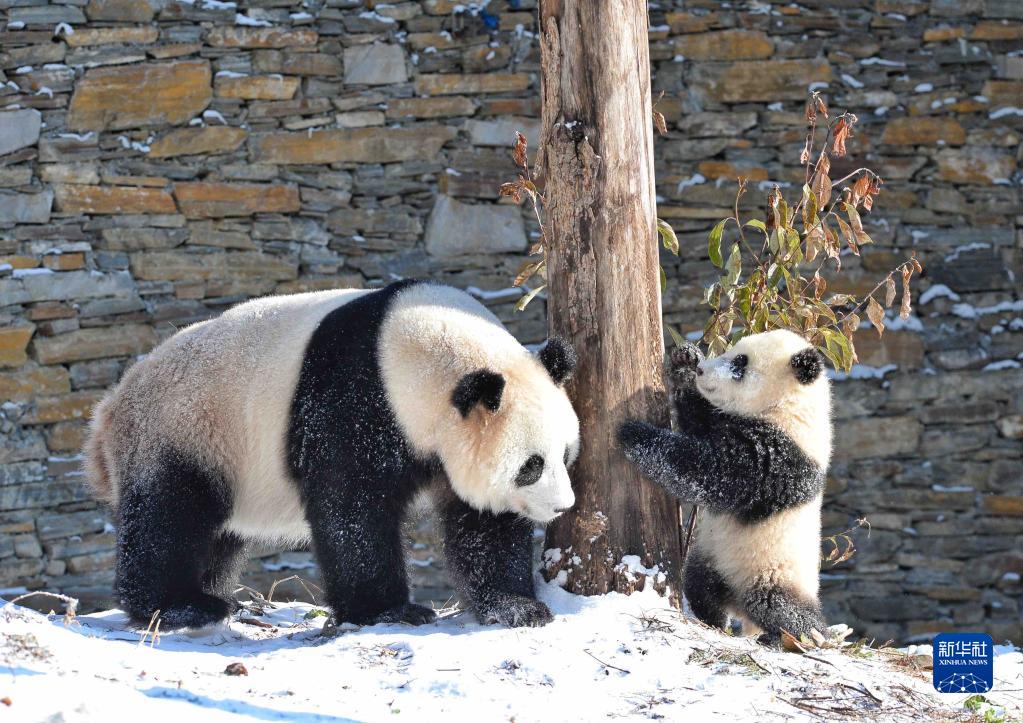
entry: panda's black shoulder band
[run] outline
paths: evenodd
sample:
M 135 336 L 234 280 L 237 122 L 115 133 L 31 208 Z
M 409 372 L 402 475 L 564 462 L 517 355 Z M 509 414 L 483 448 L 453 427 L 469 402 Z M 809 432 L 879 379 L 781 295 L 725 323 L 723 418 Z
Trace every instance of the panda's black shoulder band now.
M 487 369 L 483 369 L 467 374 L 460 379 L 452 395 L 452 403 L 458 410 L 463 418 L 468 416 L 472 409 L 478 404 L 482 404 L 490 411 L 497 411 L 500 406 L 502 396 L 505 385 L 505 378 L 500 374 Z

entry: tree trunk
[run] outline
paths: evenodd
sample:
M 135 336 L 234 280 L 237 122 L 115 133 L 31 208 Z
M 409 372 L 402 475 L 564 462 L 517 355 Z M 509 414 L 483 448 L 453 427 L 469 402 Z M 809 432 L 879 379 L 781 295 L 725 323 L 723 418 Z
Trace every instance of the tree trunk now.
M 583 595 L 641 589 L 648 580 L 620 566 L 623 556 L 638 555 L 644 566 L 660 568 L 652 584 L 677 596 L 681 587 L 678 503 L 640 476 L 617 449 L 616 428 L 629 415 L 667 426 L 668 411 L 662 371 L 664 349 L 661 320 L 648 42 L 648 14 L 645 0 L 541 0 L 542 126 L 539 163 L 545 180 L 545 219 L 550 245 L 548 257 L 548 313 L 551 334 L 567 338 L 578 352 L 579 366 L 568 388 L 582 426 L 582 453 L 572 472 L 578 503 L 548 529 L 544 570 L 549 579 L 565 572 L 566 589 Z

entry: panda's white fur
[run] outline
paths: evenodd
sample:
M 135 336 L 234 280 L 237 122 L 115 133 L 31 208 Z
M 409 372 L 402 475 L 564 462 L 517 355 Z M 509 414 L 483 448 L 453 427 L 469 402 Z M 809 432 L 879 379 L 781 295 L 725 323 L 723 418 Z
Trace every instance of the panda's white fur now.
M 318 323 L 331 311 L 368 292 L 363 290 L 333 290 L 292 295 L 264 297 L 233 307 L 214 319 L 192 325 L 175 334 L 127 371 L 118 386 L 101 402 L 93 414 L 86 469 L 95 494 L 116 509 L 122 481 L 121 460 L 130 453 L 145 455 L 147 450 L 132 449 L 142 440 L 161 439 L 174 447 L 192 452 L 205 462 L 232 471 L 227 477 L 234 491 L 234 505 L 227 528 L 247 538 L 278 544 L 303 544 L 310 538 L 298 492 L 287 469 L 285 448 L 290 409 L 306 346 Z
M 220 619 L 228 608 L 220 589 L 249 542 L 314 543 L 327 584 L 328 601 L 340 617 L 362 622 L 384 613 L 409 622 L 422 622 L 430 616 L 409 602 L 400 558 L 400 519 L 417 493 L 433 489 L 443 519 L 450 567 L 480 620 L 542 625 L 551 615 L 533 596 L 530 557 L 531 520 L 545 524 L 575 503 L 566 467 L 579 451 L 579 422 L 560 384 L 575 362 L 569 347 L 552 343 L 537 357 L 521 346 L 483 305 L 459 289 L 427 283 L 401 282 L 381 290 L 339 290 L 255 299 L 178 332 L 131 368 L 95 410 L 86 447 L 87 476 L 96 496 L 110 504 L 119 522 L 118 587 L 123 606 L 140 622 L 163 604 L 166 624 L 194 625 Z M 500 387 L 460 390 L 465 377 L 483 373 Z M 163 550 L 174 545 L 165 515 L 177 516 L 182 551 Z M 542 470 L 524 481 L 520 469 L 530 457 L 541 457 Z M 191 566 L 200 566 L 175 584 L 164 579 Z M 178 590 L 189 585 L 205 569 L 202 590 Z M 351 361 L 358 378 L 346 379 L 343 358 Z M 340 407 L 324 408 L 328 398 L 344 400 Z M 184 551 L 193 542 L 201 554 Z
M 825 474 L 831 455 L 830 387 L 820 357 L 802 337 L 783 329 L 744 337 L 723 355 L 707 361 L 692 344 L 674 351 L 670 369 L 679 431 L 661 430 L 641 422 L 628 422 L 619 435 L 626 455 L 651 478 L 682 499 L 700 504 L 702 509 L 685 574 L 685 592 L 696 615 L 710 624 L 724 625 L 727 611 L 746 620 L 746 629 L 760 627 L 774 639 L 783 628 L 798 635 L 823 625 L 818 603 L 821 508 Z
M 566 467 L 577 455 L 580 434 L 578 420 L 564 391 L 557 386 L 533 354 L 528 353 L 500 324 L 498 320 L 472 297 L 448 287 L 423 285 L 408 289 L 396 301 L 382 328 L 380 363 L 391 403 L 407 436 L 422 455 L 438 454 L 457 494 L 476 509 L 498 512 L 513 511 L 542 523 L 553 520 L 560 510 L 570 508 L 575 501 Z M 478 406 L 464 421 L 450 403 L 452 384 L 462 376 L 483 367 L 502 373 L 507 382 L 498 415 Z M 557 463 L 547 465 L 539 481 L 524 488 L 509 486 L 523 460 L 524 449 Z

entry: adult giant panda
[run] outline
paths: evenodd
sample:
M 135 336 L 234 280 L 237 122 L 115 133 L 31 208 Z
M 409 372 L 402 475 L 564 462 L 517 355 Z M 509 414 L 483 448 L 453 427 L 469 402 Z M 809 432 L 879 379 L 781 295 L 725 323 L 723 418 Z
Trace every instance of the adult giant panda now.
M 820 356 L 803 338 L 789 331 L 779 330 L 744 337 L 725 354 L 707 361 L 691 343 L 673 351 L 669 371 L 677 413 L 678 433 L 634 421 L 625 423 L 618 434 L 624 453 L 651 479 L 681 499 L 701 505 L 704 509 L 684 571 L 684 591 L 694 614 L 707 624 L 725 628 L 731 611 L 763 630 L 762 642 L 778 642 L 782 629 L 798 637 L 825 630 L 818 599 L 821 501 L 831 449 L 830 390 Z
M 87 447 L 87 471 L 92 488 L 116 513 L 118 547 L 116 589 L 122 606 L 136 622 L 147 623 L 158 609 L 164 628 L 196 627 L 222 620 L 234 610 L 231 594 L 249 542 L 312 543 L 325 586 L 326 599 L 337 619 L 357 623 L 381 621 L 429 622 L 435 613 L 410 601 L 400 526 L 417 491 L 432 489 L 442 522 L 445 554 L 460 591 L 481 622 L 517 626 L 546 624 L 552 614 L 533 594 L 530 541 L 535 522 L 547 523 L 575 503 L 567 470 L 579 451 L 579 422 L 561 385 L 575 365 L 572 349 L 554 338 L 535 356 L 522 347 L 487 309 L 462 291 L 430 283 L 400 282 L 376 291 L 342 290 L 255 299 L 177 333 L 132 368 L 95 411 Z

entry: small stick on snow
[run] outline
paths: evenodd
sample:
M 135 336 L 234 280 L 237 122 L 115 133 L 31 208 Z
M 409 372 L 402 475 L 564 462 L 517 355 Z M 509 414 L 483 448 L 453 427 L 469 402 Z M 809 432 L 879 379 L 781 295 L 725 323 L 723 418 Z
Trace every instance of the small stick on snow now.
M 276 629 L 276 626 L 254 618 L 239 618 L 238 621 L 240 623 L 268 629 Z
M 159 618 L 161 610 L 156 610 L 152 615 L 149 624 L 144 632 L 143 632 L 137 647 L 142 647 L 150 633 L 152 633 L 150 647 L 153 647 L 157 643 L 159 635 L 160 618 Z
M 69 624 L 75 617 L 78 603 L 78 599 L 66 595 L 44 591 L 35 591 L 23 594 L 11 600 L 9 604 L 16 604 L 27 598 L 35 596 L 43 596 L 57 599 L 65 604 L 65 610 L 64 621 L 65 625 Z
M 584 652 L 596 661 L 602 665 L 606 668 L 613 669 L 627 674 L 631 674 L 631 671 L 609 664 L 601 660 L 594 655 L 587 649 L 583 649 L 583 653 Z

